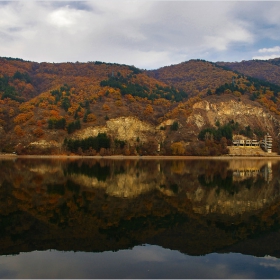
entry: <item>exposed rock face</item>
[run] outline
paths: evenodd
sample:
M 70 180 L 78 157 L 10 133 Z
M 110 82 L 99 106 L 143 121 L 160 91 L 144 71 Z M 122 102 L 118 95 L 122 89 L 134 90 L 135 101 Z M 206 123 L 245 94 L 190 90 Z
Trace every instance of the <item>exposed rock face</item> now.
M 36 146 L 42 148 L 57 147 L 61 146 L 55 141 L 51 141 L 49 142 L 45 140 L 38 140 L 40 141 L 32 142 L 28 145 L 32 146 Z
M 253 127 L 257 126 L 270 133 L 271 135 L 278 136 L 279 132 L 279 120 L 272 115 L 268 112 L 265 112 L 263 108 L 244 103 L 240 101 L 233 100 L 225 101 L 215 103 L 211 103 L 208 101 L 205 100 L 198 102 L 193 105 L 193 113 L 188 117 L 187 122 L 189 124 L 195 124 L 199 128 L 206 124 L 213 126 L 215 125 L 216 121 L 218 121 L 222 124 L 226 123 L 231 120 L 233 120 L 245 126 L 249 126 Z
M 187 121 L 189 123 L 194 124 L 199 128 L 200 128 L 206 124 L 205 119 L 199 114 L 194 114 L 190 116 Z
M 157 138 L 163 138 L 163 132 L 159 131 L 153 126 L 145 122 L 141 121 L 135 117 L 119 117 L 121 118 L 112 119 L 107 121 L 105 127 L 90 127 L 84 130 L 79 131 L 75 133 L 74 137 L 77 138 L 84 139 L 92 136 L 94 137 L 98 135 L 98 133 L 105 133 L 109 135 L 113 135 L 115 137 L 120 140 L 129 141 L 136 141 L 137 138 L 141 139 L 142 142 L 147 142 L 147 135 L 153 135 Z
M 170 126 L 174 123 L 175 119 L 170 119 L 166 120 L 159 125 L 158 124 L 157 129 L 160 129 L 161 127 Z

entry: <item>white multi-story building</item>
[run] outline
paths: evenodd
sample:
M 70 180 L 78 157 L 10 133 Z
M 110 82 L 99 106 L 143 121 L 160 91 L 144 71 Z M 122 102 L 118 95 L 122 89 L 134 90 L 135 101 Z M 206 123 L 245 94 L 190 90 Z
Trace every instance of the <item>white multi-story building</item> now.
M 250 140 L 246 139 L 248 140 L 238 139 L 240 140 L 234 140 L 232 141 L 234 146 L 254 147 L 258 147 L 260 146 L 260 142 L 256 140 Z
M 272 152 L 272 138 L 268 133 L 264 136 L 266 137 L 262 140 L 260 142 L 261 147 L 267 152 L 270 153 Z
M 248 140 L 240 139 L 236 139 L 232 141 L 232 142 L 234 146 L 243 147 L 260 147 L 265 151 L 268 153 L 271 153 L 272 151 L 272 137 L 267 132 L 264 139 L 260 141 L 247 139 Z

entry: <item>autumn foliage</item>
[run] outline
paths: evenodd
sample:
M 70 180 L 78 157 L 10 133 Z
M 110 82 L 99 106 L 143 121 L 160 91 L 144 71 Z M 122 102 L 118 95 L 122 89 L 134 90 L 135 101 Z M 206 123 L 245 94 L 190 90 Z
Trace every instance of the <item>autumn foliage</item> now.
M 81 130 L 96 126 L 100 127 L 105 126 L 108 120 L 121 117 L 133 116 L 156 127 L 160 126 L 167 139 L 160 153 L 178 154 L 188 154 L 189 150 L 185 144 L 191 125 L 187 121 L 193 111 L 193 106 L 204 99 L 229 98 L 251 102 L 264 108 L 277 118 L 280 114 L 280 86 L 276 81 L 280 74 L 279 69 L 280 61 L 252 62 L 252 65 L 257 65 L 255 70 L 247 63 L 234 64 L 212 63 L 200 60 L 194 60 L 149 71 L 139 69 L 133 66 L 99 62 L 78 63 L 43 63 L 29 62 L 18 59 L 0 58 L 0 125 L 3 132 L 1 140 L 2 149 L 14 150 L 20 139 L 22 143 L 26 144 L 39 139 L 61 144 L 70 135 L 74 137 Z M 111 147 L 110 152 L 106 147 L 100 152 L 105 154 L 112 153 L 134 154 L 138 153 L 155 153 L 159 141 L 150 136 L 148 145 L 142 142 L 131 144 L 127 143 L 122 147 Z M 171 119 L 179 126 L 175 129 L 160 124 Z M 85 150 L 87 154 L 95 154 L 101 150 L 91 147 Z M 261 71 L 261 65 L 268 71 L 274 71 L 270 78 Z M 257 77 L 258 68 L 261 74 Z M 204 147 L 197 150 L 203 151 Z M 229 69 L 242 72 L 234 72 Z M 244 74 L 250 73 L 250 77 Z

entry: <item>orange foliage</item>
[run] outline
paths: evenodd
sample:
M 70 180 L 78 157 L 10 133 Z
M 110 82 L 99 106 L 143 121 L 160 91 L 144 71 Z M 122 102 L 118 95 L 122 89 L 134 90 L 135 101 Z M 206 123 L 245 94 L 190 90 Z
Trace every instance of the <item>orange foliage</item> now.
M 110 109 L 110 108 L 107 104 L 103 104 L 102 109 L 105 111 L 109 111 Z
M 0 125 L 3 125 L 1 126 L 5 125 L 6 122 L 2 119 L 0 117 Z
M 280 75 L 279 58 L 275 58 L 277 59 L 266 61 L 260 61 L 256 60 L 228 63 L 230 62 L 222 62 L 216 63 L 222 66 L 226 66 L 228 68 L 234 70 L 232 71 L 237 71 L 244 74 L 248 76 L 254 77 L 268 81 L 272 83 L 280 85 L 279 77 Z
M 25 113 L 22 113 L 15 117 L 14 119 L 14 123 L 18 124 L 23 123 L 32 118 L 34 114 L 33 112 L 29 112 Z
M 16 125 L 14 129 L 14 133 L 15 132 L 17 136 L 22 137 L 20 136 L 24 136 L 25 133 L 19 125 Z
M 40 128 L 35 128 L 37 129 L 33 130 L 33 134 L 37 137 L 40 137 L 44 135 L 44 131 Z
M 197 60 L 191 60 L 189 61 L 180 63 L 180 64 L 163 67 L 159 69 L 148 72 L 148 76 L 154 77 L 170 86 L 183 90 L 191 96 L 194 96 L 200 93 L 206 94 L 207 90 L 209 89 L 214 91 L 218 86 L 231 82 L 233 76 L 238 76 L 234 72 L 228 71 L 216 66 L 209 62 Z
M 125 98 L 129 100 L 131 102 L 135 102 L 136 101 L 134 97 L 130 94 L 126 94 L 128 95 L 125 95 Z
M 53 119 L 57 119 L 57 120 L 61 118 L 58 111 L 54 110 L 51 110 L 50 113 L 50 117 Z
M 144 114 L 148 114 L 148 115 L 153 113 L 153 111 L 154 111 L 152 106 L 150 105 L 151 104 L 147 105 L 145 109 Z

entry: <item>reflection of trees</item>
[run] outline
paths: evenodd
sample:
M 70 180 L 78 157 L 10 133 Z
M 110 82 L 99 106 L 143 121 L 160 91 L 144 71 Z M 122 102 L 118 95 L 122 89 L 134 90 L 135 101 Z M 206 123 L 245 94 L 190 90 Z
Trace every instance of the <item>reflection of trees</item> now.
M 229 169 L 230 163 L 226 161 L 200 160 L 183 161 L 115 160 L 73 160 L 69 161 L 35 160 L 20 160 L 15 162 L 9 161 L 0 161 L 0 178 L 1 182 L 0 193 L 0 252 L 10 253 L 21 250 L 30 250 L 52 248 L 64 250 L 86 250 L 95 251 L 114 250 L 144 243 L 156 244 L 191 254 L 203 254 L 264 233 L 272 229 L 279 230 L 280 220 L 280 209 L 279 196 L 280 192 L 279 163 L 271 164 L 274 176 L 268 183 L 261 174 L 238 181 L 233 180 L 233 172 Z M 96 187 L 91 187 L 76 179 L 81 177 L 96 182 Z M 125 200 L 120 196 L 121 192 L 130 194 Z M 98 181 L 99 175 L 102 180 Z
M 77 162 L 72 162 L 67 165 L 67 169 L 65 171 L 65 175 L 78 174 L 86 175 L 87 176 L 91 178 L 93 177 L 97 178 L 98 181 L 106 181 L 107 177 L 110 175 L 110 167 L 106 165 L 105 166 L 101 166 L 99 162 L 97 162 L 93 165 L 88 165 L 87 163 L 83 162 L 80 164 Z
M 253 187 L 261 188 L 265 183 L 265 179 L 261 176 L 259 174 L 256 178 L 252 177 L 246 178 L 241 181 L 233 181 L 233 176 L 232 172 L 228 172 L 228 175 L 224 178 L 219 174 L 213 174 L 209 176 L 202 174 L 198 176 L 198 180 L 201 185 L 204 186 L 212 188 L 218 188 L 218 190 L 226 190 L 229 194 L 234 195 L 232 194 L 238 193 L 239 189 L 243 189 L 245 188 L 250 189 Z
M 232 173 L 230 174 L 224 178 L 222 178 L 220 174 L 214 174 L 210 176 L 207 176 L 203 174 L 198 176 L 198 180 L 199 182 L 202 186 L 211 187 L 218 187 L 219 189 L 223 189 L 227 191 L 229 194 L 233 195 L 233 194 L 238 192 L 238 185 L 233 182 Z

